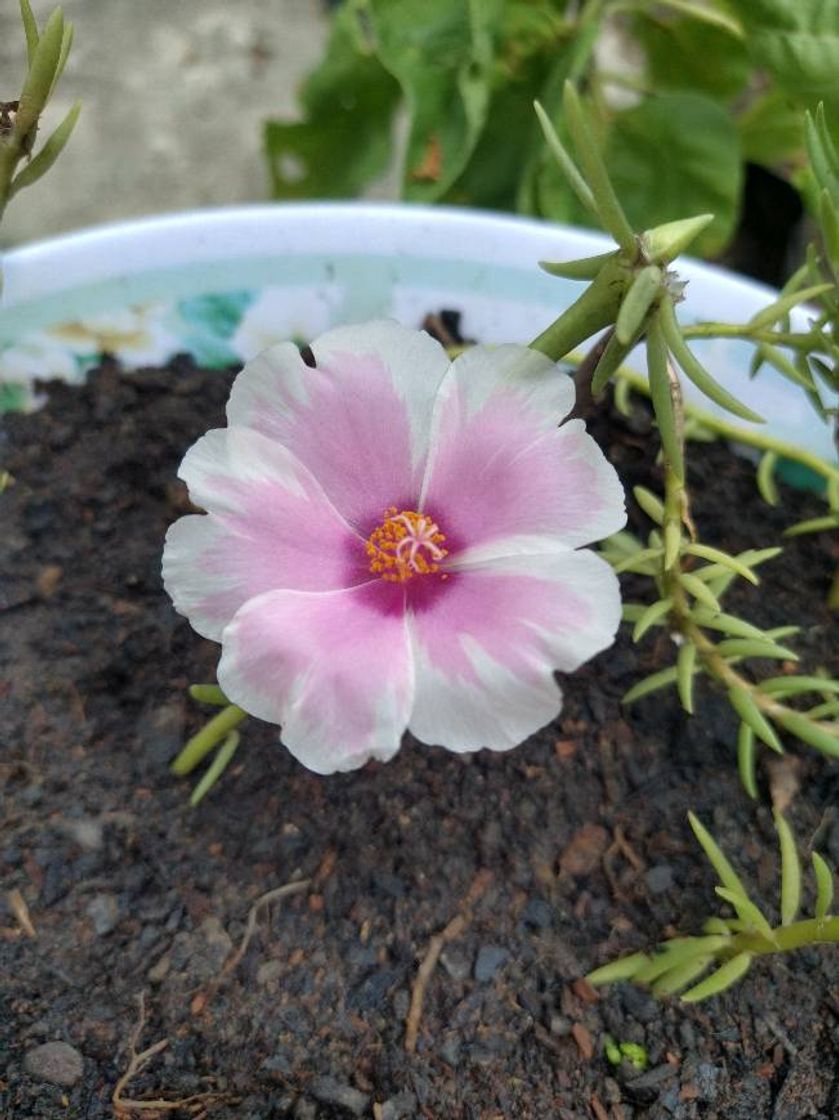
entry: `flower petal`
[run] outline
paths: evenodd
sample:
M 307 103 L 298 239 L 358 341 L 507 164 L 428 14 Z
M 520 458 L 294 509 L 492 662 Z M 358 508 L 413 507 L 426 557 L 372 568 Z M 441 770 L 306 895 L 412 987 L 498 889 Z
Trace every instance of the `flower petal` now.
M 432 450 L 423 487 L 422 509 L 430 513 L 443 531 L 466 548 L 483 550 L 473 556 L 505 555 L 508 551 L 523 552 L 555 551 L 558 542 L 572 549 L 616 532 L 625 524 L 624 496 L 617 474 L 578 419 L 556 427 L 574 404 L 574 382 L 543 355 L 521 346 L 475 347 L 456 359 L 438 394 L 432 430 Z
M 413 667 L 402 591 L 379 580 L 351 589 L 325 593 L 270 591 L 246 603 L 225 630 L 217 680 L 228 697 L 254 716 L 282 725 L 281 738 L 292 754 L 314 772 L 324 774 L 358 768 L 371 758 L 386 760 L 397 753 L 413 701 Z
M 180 468 L 180 476 L 188 483 L 192 500 L 210 511 L 206 516 L 194 515 L 182 518 L 169 528 L 163 555 L 163 582 L 177 609 L 188 617 L 194 628 L 204 636 L 219 641 L 223 629 L 243 603 L 266 591 L 281 588 L 304 590 L 333 590 L 370 579 L 362 542 L 336 512 L 311 474 L 284 448 L 256 432 L 242 428 L 211 430 L 189 450 Z
M 416 698 L 409 725 L 412 733 L 425 742 L 439 743 L 454 751 L 470 751 L 485 747 L 498 750 L 510 749 L 558 715 L 562 697 L 554 678 L 554 669 L 569 672 L 613 642 L 620 618 L 619 584 L 610 566 L 592 551 L 565 551 L 549 555 L 509 557 L 453 573 L 438 597 L 410 615 L 416 673 Z
M 427 455 L 432 408 L 438 386 L 449 366 L 444 349 L 425 332 L 410 330 L 390 320 L 331 329 L 311 344 L 318 368 L 306 367 L 295 347 L 288 344 L 272 348 L 246 365 L 234 383 L 227 411 L 229 423 L 250 426 L 284 444 L 310 469 L 341 513 L 366 536 L 391 504 L 414 507 Z

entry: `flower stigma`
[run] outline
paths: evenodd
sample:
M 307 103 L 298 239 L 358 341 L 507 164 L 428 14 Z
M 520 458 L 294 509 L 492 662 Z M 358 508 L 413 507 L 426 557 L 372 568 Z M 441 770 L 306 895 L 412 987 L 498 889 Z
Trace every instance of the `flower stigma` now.
M 442 545 L 446 538 L 431 518 L 418 512 L 409 510 L 397 511 L 396 507 L 391 507 L 385 511 L 385 519 L 371 534 L 365 544 L 365 549 L 370 559 L 370 571 L 386 581 L 404 583 L 415 576 L 436 573 L 448 552 Z

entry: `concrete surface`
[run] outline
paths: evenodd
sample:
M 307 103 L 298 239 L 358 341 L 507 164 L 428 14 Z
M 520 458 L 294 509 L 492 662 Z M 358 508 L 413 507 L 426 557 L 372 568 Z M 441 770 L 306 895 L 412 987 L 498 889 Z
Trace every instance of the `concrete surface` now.
M 11 202 L 0 231 L 0 244 L 11 245 L 110 220 L 200 206 L 262 200 L 267 196 L 267 178 L 261 152 L 261 123 L 267 116 L 294 114 L 296 87 L 321 54 L 328 28 L 323 0 L 63 0 L 64 15 L 75 24 L 75 44 L 42 131 L 47 136 L 76 98 L 83 100 L 82 115 L 67 149 L 47 177 Z M 0 0 L 0 101 L 17 97 L 23 76 L 25 48 L 17 0 Z M 31 0 L 41 25 L 56 0 Z

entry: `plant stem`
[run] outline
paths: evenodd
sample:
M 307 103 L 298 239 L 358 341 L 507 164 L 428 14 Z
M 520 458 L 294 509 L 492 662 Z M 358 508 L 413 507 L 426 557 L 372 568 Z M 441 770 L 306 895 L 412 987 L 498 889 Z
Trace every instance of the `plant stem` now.
M 662 449 L 664 472 L 664 515 L 661 529 L 664 543 L 664 556 L 661 574 L 662 598 L 671 601 L 669 616 L 672 628 L 694 646 L 705 671 L 714 679 L 729 690 L 745 691 L 762 714 L 785 727 L 791 716 L 793 722 L 804 720 L 816 727 L 828 728 L 797 709 L 792 708 L 758 689 L 752 681 L 739 673 L 694 619 L 688 594 L 682 581 L 681 550 L 684 523 L 690 524 L 687 495 L 685 485 Z M 671 393 L 679 438 L 683 445 L 684 407 L 679 386 L 679 377 L 672 363 L 668 363 L 671 385 Z
M 733 936 L 731 940 L 731 956 L 744 951 L 759 955 L 766 955 L 777 952 L 786 952 L 819 943 L 839 942 L 839 916 L 806 919 L 773 929 L 769 937 L 749 931 L 744 931 Z

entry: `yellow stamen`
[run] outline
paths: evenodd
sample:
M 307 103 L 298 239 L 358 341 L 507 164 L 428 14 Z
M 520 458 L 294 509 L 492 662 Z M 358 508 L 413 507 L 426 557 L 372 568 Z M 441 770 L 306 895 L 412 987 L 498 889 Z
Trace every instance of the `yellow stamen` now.
M 440 563 L 448 553 L 441 545 L 447 539 L 430 517 L 411 510 L 397 511 L 396 507 L 390 507 L 385 513 L 385 520 L 372 532 L 364 547 L 370 559 L 370 571 L 385 580 L 393 582 L 405 582 L 417 575 L 437 573 Z

